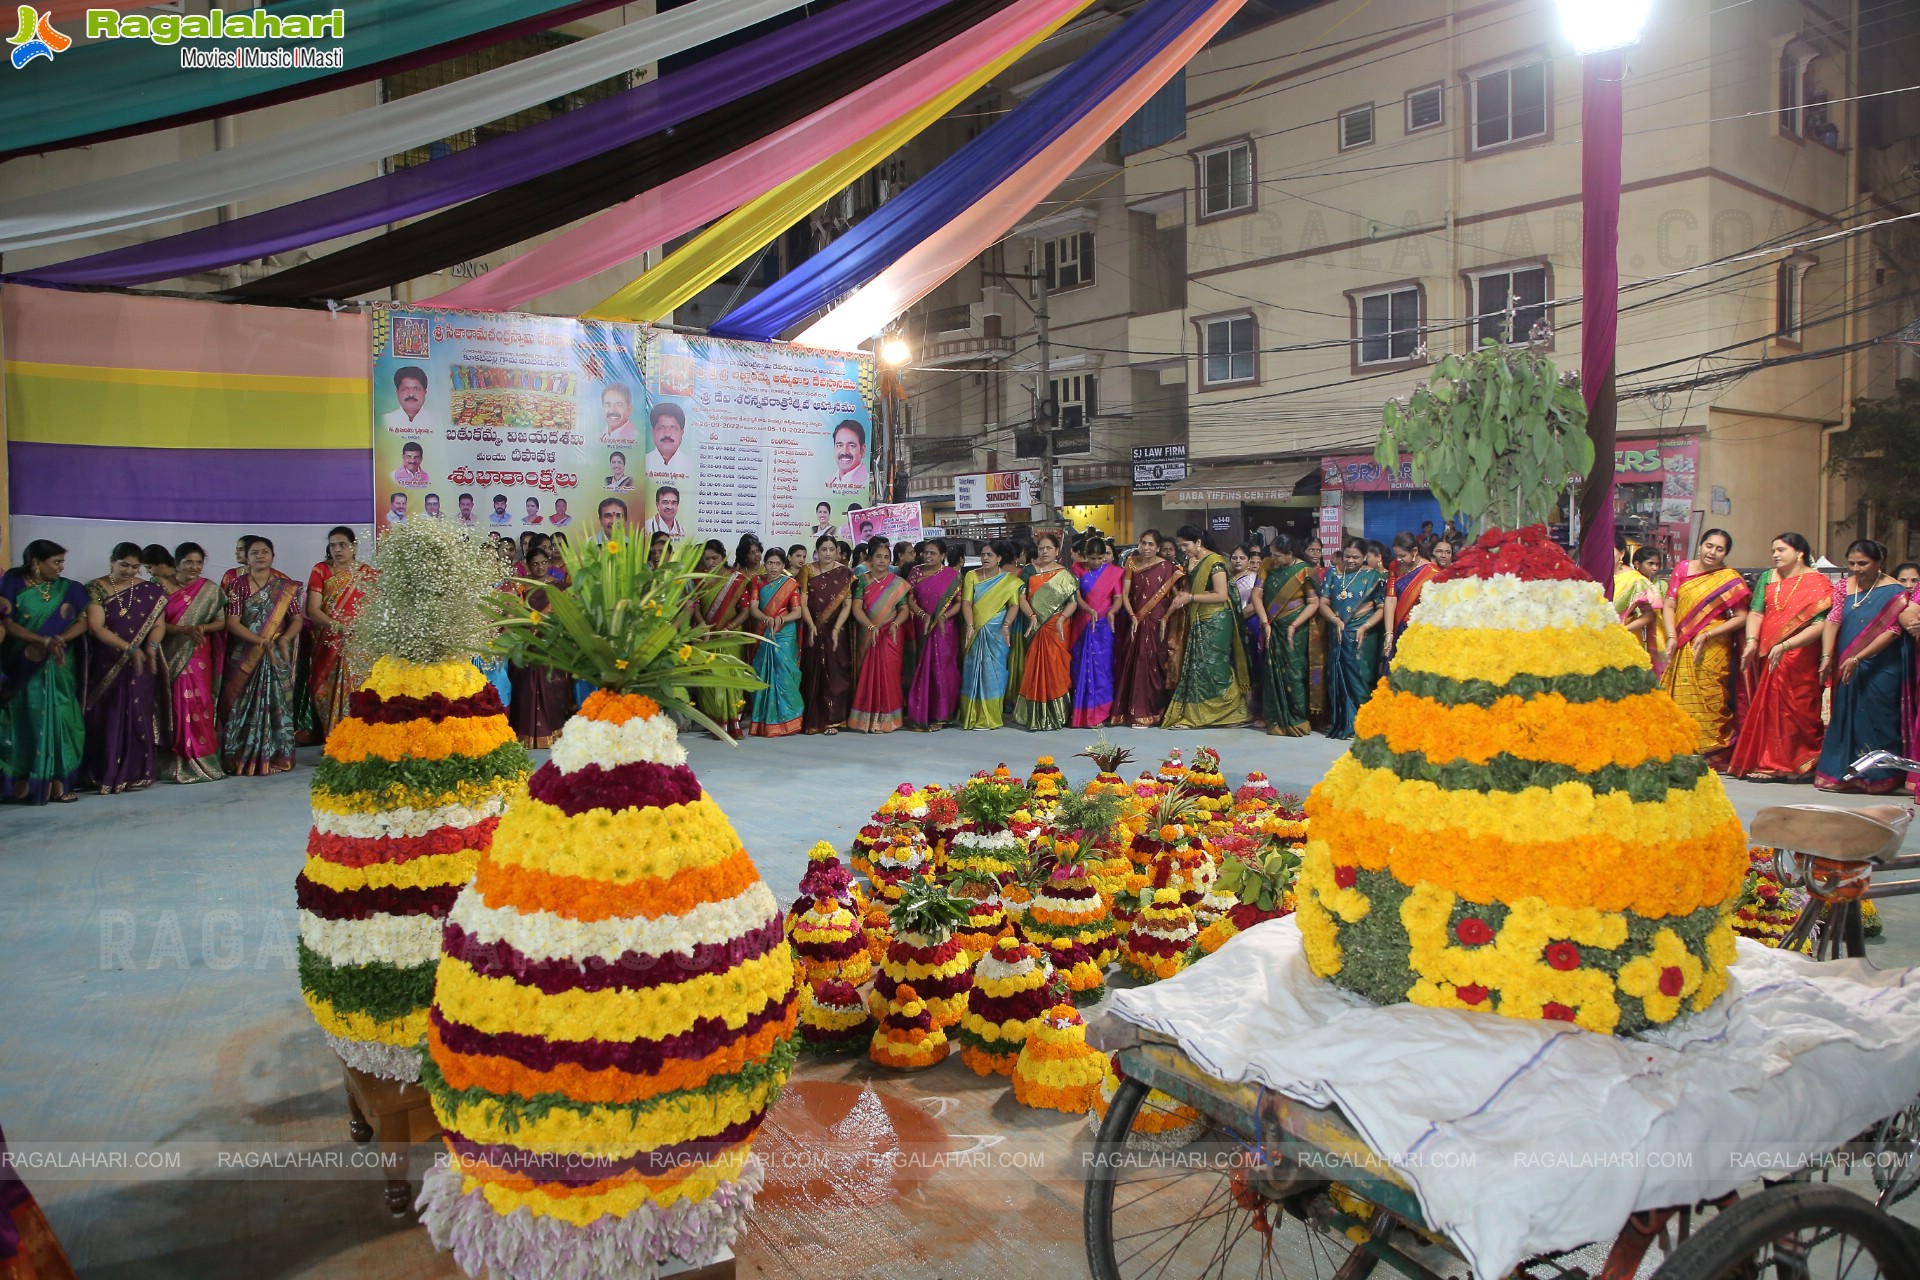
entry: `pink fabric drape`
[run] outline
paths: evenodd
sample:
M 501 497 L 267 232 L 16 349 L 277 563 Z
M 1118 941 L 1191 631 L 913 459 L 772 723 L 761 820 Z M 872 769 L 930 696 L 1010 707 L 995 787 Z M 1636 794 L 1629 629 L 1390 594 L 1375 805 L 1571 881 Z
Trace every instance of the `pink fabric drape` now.
M 929 101 L 1010 48 L 1026 40 L 1077 7 L 1082 0 L 1021 0 L 965 34 L 869 83 L 830 106 L 663 187 L 655 187 L 479 277 L 416 305 L 482 310 L 510 310 L 534 298 L 625 263 L 760 196 Z
M 956 210 L 953 220 L 796 338 L 797 344 L 850 351 L 966 265 L 1037 206 L 1195 54 L 1240 7 L 1242 0 L 1222 0 L 1163 50 L 1121 89 L 1075 124 L 1013 176 L 965 210 Z
M 1623 127 L 1621 82 L 1624 63 L 1620 49 L 1585 56 L 1582 100 L 1583 284 L 1581 319 L 1581 386 L 1590 416 L 1603 389 L 1609 385 L 1615 358 L 1618 304 L 1618 232 L 1622 168 Z M 1615 556 L 1613 416 L 1608 408 L 1603 438 L 1596 438 L 1596 457 L 1587 484 L 1605 489 L 1589 527 L 1582 530 L 1579 559 L 1581 568 L 1611 594 Z

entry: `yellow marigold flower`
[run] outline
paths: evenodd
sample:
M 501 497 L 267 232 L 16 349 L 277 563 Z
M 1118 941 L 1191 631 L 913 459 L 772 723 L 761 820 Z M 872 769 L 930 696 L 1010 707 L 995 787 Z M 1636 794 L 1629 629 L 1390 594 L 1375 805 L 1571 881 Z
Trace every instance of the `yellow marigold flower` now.
M 1672 929 L 1661 929 L 1655 936 L 1652 951 L 1622 965 L 1617 976 L 1620 991 L 1640 999 L 1650 1020 L 1657 1023 L 1669 1022 L 1678 1014 L 1685 998 L 1701 987 L 1705 971 L 1703 965 Z
M 629 666 L 628 660 L 621 659 L 616 661 L 615 665 L 617 670 L 626 670 Z
M 678 652 L 678 659 L 684 662 L 691 659 L 693 651 L 691 645 L 682 645 Z
M 611 555 L 616 555 L 620 554 L 622 548 L 622 544 L 616 541 L 610 541 L 607 545 L 607 552 Z

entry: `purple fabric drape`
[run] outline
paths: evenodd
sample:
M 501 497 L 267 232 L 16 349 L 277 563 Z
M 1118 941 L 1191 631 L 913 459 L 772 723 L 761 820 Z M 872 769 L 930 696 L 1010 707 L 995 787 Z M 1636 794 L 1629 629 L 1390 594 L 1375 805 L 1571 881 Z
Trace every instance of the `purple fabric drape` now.
M 1616 344 L 1618 305 L 1618 236 L 1623 144 L 1622 94 L 1623 56 L 1619 49 L 1585 56 L 1582 101 L 1583 281 L 1581 325 L 1581 385 L 1597 450 L 1585 487 L 1598 491 L 1598 501 L 1582 507 L 1591 515 L 1581 534 L 1580 567 L 1611 595 L 1615 549 L 1612 379 Z M 1596 414 L 1595 406 L 1604 393 L 1607 401 Z
M 950 0 L 852 0 L 793 27 L 769 33 L 688 68 L 480 145 L 379 178 L 223 223 L 6 277 L 39 284 L 129 286 L 186 275 L 307 246 L 465 201 L 547 174 L 673 126 L 807 70 L 943 7 Z
M 921 642 L 916 669 L 906 699 L 906 723 L 914 728 L 937 728 L 953 720 L 958 713 L 961 690 L 960 614 L 932 624 Z M 941 609 L 955 599 L 962 571 L 949 567 L 927 575 L 914 585 L 915 600 L 923 611 L 936 620 Z

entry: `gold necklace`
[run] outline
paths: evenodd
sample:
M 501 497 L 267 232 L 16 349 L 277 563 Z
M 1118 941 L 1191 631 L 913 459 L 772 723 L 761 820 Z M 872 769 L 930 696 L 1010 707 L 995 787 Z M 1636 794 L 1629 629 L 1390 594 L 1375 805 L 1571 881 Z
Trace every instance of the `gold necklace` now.
M 57 579 L 53 580 L 49 580 L 38 585 L 38 589 L 42 602 L 50 602 L 53 588 Z

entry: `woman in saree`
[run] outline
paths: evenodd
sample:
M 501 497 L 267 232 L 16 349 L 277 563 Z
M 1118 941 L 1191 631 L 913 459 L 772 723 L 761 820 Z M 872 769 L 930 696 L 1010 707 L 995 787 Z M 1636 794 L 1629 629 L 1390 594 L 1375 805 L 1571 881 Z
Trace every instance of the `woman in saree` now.
M 510 708 L 512 692 L 511 673 L 505 658 L 491 651 L 474 655 L 472 662 L 493 687 L 503 708 Z M 503 539 L 496 533 L 489 533 L 489 546 L 497 557 L 503 577 L 496 585 L 497 592 L 510 594 L 517 591 L 512 577 L 513 559 L 513 548 L 510 540 Z
M 1385 636 L 1383 657 L 1390 661 L 1399 637 L 1404 631 L 1425 587 L 1438 571 L 1424 556 L 1414 535 L 1403 531 L 1394 537 L 1391 547 L 1394 563 L 1388 594 L 1391 611 L 1391 628 Z
M 708 629 L 717 632 L 742 632 L 749 617 L 748 602 L 753 592 L 753 578 L 761 568 L 762 546 L 758 538 L 749 533 L 740 539 L 735 564 L 728 566 L 725 545 L 715 538 L 706 541 L 697 571 L 708 576 L 696 594 L 698 616 Z M 739 690 L 698 688 L 691 691 L 694 706 L 735 740 L 744 734 L 745 695 Z M 709 643 L 715 653 L 746 657 L 738 640 L 716 640 Z
M 36 539 L 26 546 L 21 565 L 0 577 L 0 597 L 10 607 L 0 619 L 7 640 L 0 650 L 10 696 L 0 708 L 0 749 L 5 752 L 3 769 L 10 799 L 22 803 L 72 802 L 82 761 L 84 724 L 79 692 L 80 652 L 72 643 L 87 631 L 88 594 L 84 586 L 63 576 L 66 549 L 50 540 Z
M 959 547 L 948 548 L 942 539 L 930 539 L 927 545 L 940 557 L 940 565 L 923 572 L 912 588 L 911 604 L 921 622 L 922 642 L 906 699 L 906 721 L 910 730 L 934 732 L 952 722 L 958 714 L 961 694 L 961 598 L 964 574 L 964 551 Z
M 1702 537 L 1697 560 L 1681 563 L 1675 572 L 1672 591 L 1663 608 L 1664 624 L 1669 637 L 1663 685 L 1678 704 L 1694 718 L 1699 730 L 1697 750 L 1715 770 L 1726 770 L 1734 733 L 1734 666 L 1738 634 L 1744 633 L 1751 592 L 1739 574 L 1725 565 L 1733 540 L 1723 529 L 1708 529 Z
M 174 782 L 183 784 L 223 779 L 216 723 L 212 639 L 226 631 L 224 598 L 215 584 L 203 576 L 206 554 L 199 544 L 185 541 L 172 552 L 173 567 L 156 578 L 167 592 L 166 629 L 161 645 L 161 681 L 168 712 L 161 741 L 160 771 Z
M 1667 583 L 1663 577 L 1664 565 L 1662 553 L 1653 546 L 1642 546 L 1633 556 L 1634 568 L 1647 584 L 1648 598 L 1652 609 L 1650 621 L 1643 634 L 1643 641 L 1647 649 L 1656 677 L 1664 675 L 1668 638 L 1664 618 L 1664 612 L 1667 596 Z
M 1019 606 L 1028 623 L 1026 648 L 1014 705 L 1014 722 L 1031 732 L 1066 728 L 1071 720 L 1073 683 L 1071 622 L 1078 610 L 1079 584 L 1071 569 L 1059 562 L 1061 545 L 1055 534 L 1043 533 L 1035 541 L 1033 570 Z
M 522 744 L 531 749 L 548 748 L 575 709 L 575 692 L 573 680 L 563 672 L 543 666 L 524 666 L 509 664 L 511 695 L 508 705 L 509 722 Z M 542 613 L 549 608 L 550 593 L 560 588 L 522 584 L 517 587 L 530 610 Z M 536 547 L 531 553 L 525 577 L 537 581 L 547 581 L 547 552 Z
M 1816 768 L 1816 785 L 1821 791 L 1889 794 L 1901 788 L 1905 774 L 1891 770 L 1869 770 L 1854 778 L 1851 763 L 1867 752 L 1885 749 L 1899 754 L 1905 743 L 1904 690 L 1911 658 L 1908 641 L 1898 622 L 1909 597 L 1898 581 L 1885 573 L 1887 550 L 1876 541 L 1861 539 L 1847 547 L 1847 574 L 1832 589 L 1831 606 L 1822 631 L 1821 679 L 1832 678 L 1831 715 Z
M 900 728 L 904 719 L 904 696 L 901 677 L 909 616 L 906 603 L 913 591 L 905 577 L 892 571 L 892 551 L 883 538 L 867 544 L 868 570 L 853 603 L 853 618 L 866 638 L 846 728 L 864 733 L 888 733 Z
M 1177 568 L 1164 554 L 1170 544 L 1151 528 L 1140 535 L 1138 549 L 1126 572 L 1120 605 L 1128 621 L 1128 636 L 1119 652 L 1115 676 L 1115 699 L 1110 724 L 1149 727 L 1159 724 L 1166 708 L 1167 632 L 1171 600 L 1180 580 Z
M 1022 683 L 1028 639 L 1027 628 L 1017 624 L 1013 629 L 1009 652 L 1009 677 L 1004 708 L 1004 716 L 1012 716 Z M 1026 585 L 1035 571 L 1035 546 L 1030 540 L 1016 539 L 1017 556 L 1008 568 L 1020 579 L 1023 601 Z
M 1091 539 L 1086 547 L 1087 565 L 1079 577 L 1078 615 L 1085 620 L 1072 647 L 1072 727 L 1097 728 L 1105 725 L 1113 713 L 1116 639 L 1115 621 L 1120 612 L 1125 589 L 1125 574 L 1113 561 L 1113 545 L 1103 539 Z
M 800 660 L 798 640 L 802 616 L 799 583 L 786 571 L 787 555 L 776 547 L 767 552 L 748 596 L 748 610 L 754 632 L 762 638 L 753 653 L 751 666 L 765 688 L 747 694 L 746 735 L 774 738 L 801 732 L 803 709 L 800 692 Z
M 1818 653 L 1833 594 L 1825 577 L 1810 568 L 1811 546 L 1805 538 L 1794 531 L 1779 534 L 1772 542 L 1773 568 L 1760 576 L 1747 622 L 1741 669 L 1751 685 L 1746 711 L 1733 747 L 1728 774 L 1749 780 L 1805 782 L 1811 778 L 1822 747 L 1824 731 L 1821 719 L 1822 683 Z
M 109 573 L 88 583 L 86 664 L 82 684 L 82 705 L 85 735 L 82 759 L 82 784 L 108 795 L 145 790 L 154 783 L 156 734 L 155 712 L 160 645 L 165 635 L 166 592 L 158 583 L 141 578 L 142 550 L 138 544 L 123 541 L 112 548 Z
M 1611 599 L 1622 626 L 1644 644 L 1646 631 L 1653 626 L 1657 611 L 1652 585 L 1629 561 L 1630 547 L 1625 532 L 1616 530 L 1615 541 L 1615 561 L 1611 590 Z
M 981 544 L 980 567 L 965 574 L 960 595 L 963 621 L 960 729 L 997 729 L 1002 727 L 1009 670 L 1011 635 L 1021 592 L 1021 580 L 1008 566 L 1018 556 L 1014 543 L 1004 539 Z
M 1306 618 L 1301 628 L 1307 639 L 1307 691 L 1309 724 L 1323 730 L 1330 724 L 1327 691 L 1328 649 L 1327 641 L 1328 629 L 1322 611 L 1317 609 Z M 1308 539 L 1303 549 L 1302 558 L 1312 578 L 1317 594 L 1324 596 L 1326 579 L 1332 569 L 1324 553 L 1323 543 L 1317 537 Z
M 1385 574 L 1366 565 L 1366 542 L 1354 537 L 1343 548 L 1340 567 L 1327 575 L 1320 611 L 1333 628 L 1327 671 L 1329 722 L 1327 737 L 1335 739 L 1353 738 L 1355 718 L 1375 688 L 1385 609 Z
M 1239 625 L 1240 609 L 1225 560 L 1211 547 L 1203 530 L 1190 525 L 1181 527 L 1175 535 L 1189 563 L 1185 581 L 1172 598 L 1172 609 L 1185 611 L 1187 623 L 1179 674 L 1162 723 L 1167 728 L 1208 728 L 1244 725 L 1248 720 L 1249 671 L 1243 636 Z
M 1244 646 L 1247 650 L 1250 673 L 1256 673 L 1263 669 L 1269 636 L 1268 621 L 1260 602 L 1264 572 L 1264 560 L 1250 545 L 1242 544 L 1233 549 L 1228 558 L 1230 575 L 1239 604 Z M 1259 711 L 1256 699 L 1250 710 Z
M 1262 587 L 1261 606 L 1272 629 L 1261 681 L 1263 712 L 1268 734 L 1280 736 L 1305 736 L 1310 732 L 1309 693 L 1310 647 L 1309 629 L 1317 628 L 1318 601 L 1317 574 L 1293 553 L 1297 544 L 1284 533 L 1276 542 Z
M 807 630 L 802 665 L 803 730 L 808 734 L 836 734 L 847 718 L 853 671 L 849 641 L 844 633 L 850 612 L 854 575 L 841 560 L 840 543 L 832 534 L 823 535 L 816 543 L 814 564 L 802 591 L 803 619 Z
M 352 528 L 337 525 L 327 535 L 327 559 L 314 565 L 307 580 L 306 615 L 311 634 L 307 690 L 297 741 L 324 743 L 334 724 L 349 715 L 348 701 L 366 675 L 347 660 L 347 631 L 374 576 L 372 568 L 357 558 L 357 539 Z
M 273 569 L 274 549 L 271 540 L 255 535 L 249 539 L 247 572 L 234 581 L 227 593 L 228 662 L 217 707 L 223 769 L 230 775 L 264 776 L 294 768 L 293 686 L 296 645 L 301 628 L 300 585 Z

